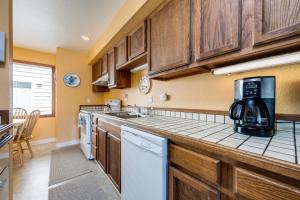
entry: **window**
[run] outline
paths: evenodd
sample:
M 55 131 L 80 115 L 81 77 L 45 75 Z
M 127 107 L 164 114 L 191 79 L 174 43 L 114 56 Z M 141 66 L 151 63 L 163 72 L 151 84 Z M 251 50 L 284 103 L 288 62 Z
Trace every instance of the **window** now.
M 23 108 L 29 113 L 34 110 L 40 110 L 42 116 L 54 116 L 54 95 L 55 91 L 54 82 L 54 67 L 45 66 L 36 64 L 29 64 L 18 62 L 13 62 L 13 108 Z

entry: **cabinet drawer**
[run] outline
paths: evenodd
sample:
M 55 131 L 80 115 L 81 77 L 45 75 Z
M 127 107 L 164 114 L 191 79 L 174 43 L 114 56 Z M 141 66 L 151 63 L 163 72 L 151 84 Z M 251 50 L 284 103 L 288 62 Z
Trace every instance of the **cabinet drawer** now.
M 186 169 L 187 170 L 216 185 L 220 184 L 219 183 L 220 175 L 220 161 L 200 154 L 172 144 L 171 143 L 169 150 L 170 150 L 169 155 L 170 153 L 170 161 L 175 164 Z
M 92 144 L 96 146 L 97 146 L 97 133 L 96 132 L 92 132 Z
M 238 199 L 243 198 L 259 200 L 270 200 L 268 199 L 285 200 L 300 199 L 300 188 L 296 188 L 294 187 L 277 181 L 255 173 L 239 168 L 234 168 L 234 192 Z

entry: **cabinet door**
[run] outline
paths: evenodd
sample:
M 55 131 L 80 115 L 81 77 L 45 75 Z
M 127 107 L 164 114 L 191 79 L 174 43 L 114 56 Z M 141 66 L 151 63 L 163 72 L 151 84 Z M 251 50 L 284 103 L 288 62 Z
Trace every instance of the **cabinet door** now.
M 150 30 L 149 33 L 149 42 L 148 44 L 149 48 L 148 52 L 150 57 L 149 59 L 150 65 L 150 75 L 159 72 L 165 71 L 169 69 L 180 67 L 186 65 L 190 64 L 190 0 L 172 0 L 158 10 L 149 17 L 148 26 Z
M 102 65 L 101 67 L 102 63 L 102 60 L 100 59 L 99 61 L 95 63 L 92 67 L 92 81 L 96 81 L 100 76 L 101 78 L 102 72 Z
M 215 200 L 220 199 L 220 195 L 218 191 L 205 184 L 190 176 L 170 166 L 169 171 L 169 200 Z
M 273 42 L 277 40 L 293 36 L 300 35 L 300 0 L 255 0 L 254 9 L 254 21 L 255 25 L 254 36 L 254 45 L 258 45 Z
M 114 49 L 112 50 L 111 51 L 107 53 L 108 66 L 108 70 L 109 80 L 108 86 L 112 86 L 116 84 L 116 73 L 115 60 L 115 56 Z
M 126 63 L 128 59 L 126 58 L 128 57 L 127 50 L 128 50 L 127 45 L 127 37 L 126 37 L 123 39 L 117 44 L 116 49 L 116 64 L 117 68 L 122 65 Z
M 97 159 L 99 164 L 106 173 L 107 169 L 107 158 L 106 153 L 107 153 L 106 149 L 107 145 L 106 146 L 107 138 L 107 132 L 104 130 L 100 128 L 98 128 L 98 155 Z
M 129 34 L 128 39 L 128 54 L 129 60 L 133 59 L 138 56 L 146 52 L 146 24 L 144 21 L 144 23 L 131 33 Z
M 104 75 L 108 73 L 108 61 L 107 54 L 105 54 L 101 60 L 102 60 L 102 75 Z
M 234 191 L 237 198 L 236 199 L 260 200 L 268 200 L 272 199 L 281 200 L 295 200 L 300 199 L 300 187 L 296 187 L 282 183 L 267 177 L 254 173 L 250 171 L 239 168 L 234 169 Z
M 221 0 L 195 0 L 193 8 L 194 29 L 195 51 L 195 58 L 197 61 L 220 55 L 234 51 L 240 49 L 241 21 L 242 11 L 241 4 L 241 0 L 231 0 L 227 1 Z
M 121 188 L 121 143 L 120 139 L 117 138 L 109 133 L 107 135 L 107 157 L 108 161 L 107 166 L 107 173 L 110 178 L 116 187 L 120 192 Z
M 95 63 L 92 67 L 92 82 L 96 81 L 98 78 L 102 76 L 102 59 L 99 60 L 99 61 Z M 108 88 L 104 86 L 99 86 L 93 85 L 92 88 L 94 92 L 104 92 L 108 91 Z

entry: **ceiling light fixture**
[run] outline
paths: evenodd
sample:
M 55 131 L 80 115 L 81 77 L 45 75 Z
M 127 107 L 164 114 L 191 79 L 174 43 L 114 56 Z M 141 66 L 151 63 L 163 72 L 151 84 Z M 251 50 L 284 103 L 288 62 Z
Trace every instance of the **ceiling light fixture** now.
M 86 41 L 89 41 L 91 39 L 89 37 L 82 35 L 84 36 L 81 36 L 82 39 Z
M 212 74 L 217 75 L 221 75 L 244 72 L 261 69 L 267 68 L 280 66 L 284 65 L 300 63 L 300 52 L 294 52 L 296 53 L 282 54 L 284 55 L 275 56 L 264 58 L 238 64 L 232 65 L 226 67 L 218 68 L 212 70 Z

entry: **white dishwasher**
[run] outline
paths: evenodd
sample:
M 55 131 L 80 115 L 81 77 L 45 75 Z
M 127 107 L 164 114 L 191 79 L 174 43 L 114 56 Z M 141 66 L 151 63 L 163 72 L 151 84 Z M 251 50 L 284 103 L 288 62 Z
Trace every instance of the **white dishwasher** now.
M 121 139 L 121 189 L 122 187 L 121 196 L 122 200 L 167 200 L 167 174 L 168 164 L 167 160 L 168 148 L 168 142 L 166 138 L 159 137 L 152 134 L 148 133 L 125 126 L 122 126 Z

